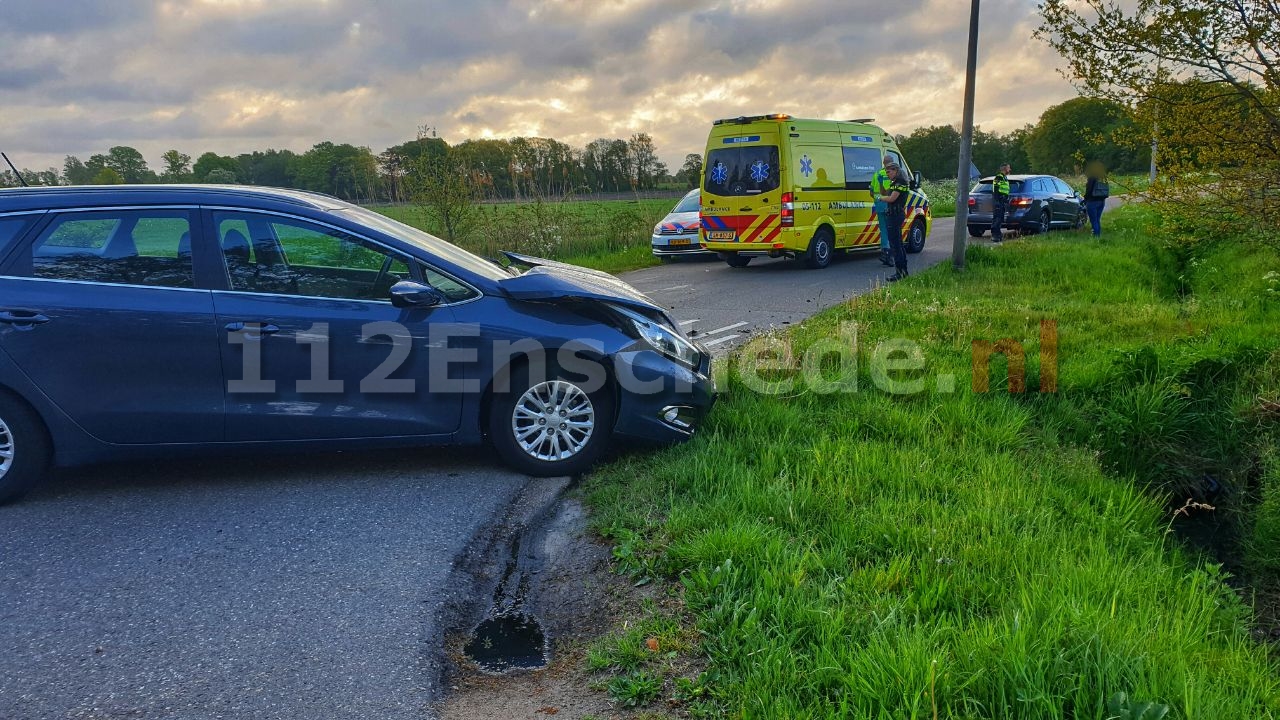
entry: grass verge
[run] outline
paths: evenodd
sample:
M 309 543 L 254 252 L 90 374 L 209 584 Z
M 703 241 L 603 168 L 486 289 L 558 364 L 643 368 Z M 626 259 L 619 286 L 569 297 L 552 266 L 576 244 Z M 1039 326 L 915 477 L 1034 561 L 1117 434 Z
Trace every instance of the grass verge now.
M 681 447 L 621 460 L 593 476 L 587 484 L 598 528 L 618 544 L 619 568 L 635 577 L 667 580 L 679 589 L 710 665 L 702 699 L 730 718 L 1271 718 L 1280 713 L 1280 679 L 1274 659 L 1250 636 L 1250 611 L 1219 565 L 1186 550 L 1170 531 L 1187 517 L 1170 511 L 1211 472 L 1242 514 L 1259 491 L 1257 465 L 1257 444 L 1275 423 L 1253 411 L 1266 407 L 1251 382 L 1276 368 L 1280 304 L 1267 279 L 1280 265 L 1274 253 L 1221 243 L 1180 251 L 1153 236 L 1157 219 L 1138 207 L 1110 215 L 1101 242 L 1070 232 L 969 250 L 969 271 L 958 275 L 940 267 L 817 316 L 785 336 L 748 346 L 724 375 L 725 396 L 700 436 Z M 990 392 L 974 392 L 974 341 L 999 342 L 1024 349 L 1027 393 L 1009 393 L 1010 362 L 996 353 L 988 370 Z M 1267 548 L 1276 490 L 1269 464 L 1270 514 L 1259 514 L 1254 543 Z

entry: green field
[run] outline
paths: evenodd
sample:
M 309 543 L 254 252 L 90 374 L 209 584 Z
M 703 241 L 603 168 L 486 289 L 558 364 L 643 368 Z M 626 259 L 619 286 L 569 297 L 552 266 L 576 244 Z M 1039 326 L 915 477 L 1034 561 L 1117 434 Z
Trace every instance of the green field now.
M 1250 635 L 1252 591 L 1235 592 L 1221 566 L 1185 546 L 1174 533 L 1215 512 L 1241 533 L 1233 564 L 1259 592 L 1275 580 L 1280 534 L 1280 474 L 1274 449 L 1280 434 L 1280 261 L 1274 252 L 1233 243 L 1183 243 L 1159 230 L 1159 219 L 1133 206 L 1107 216 L 1100 242 L 1079 231 L 970 249 L 965 274 L 942 266 L 819 315 L 788 334 L 744 350 L 722 374 L 725 393 L 703 432 L 685 446 L 622 458 L 587 480 L 596 527 L 614 542 L 620 569 L 639 580 L 661 582 L 686 610 L 658 618 L 630 619 L 634 629 L 598 642 L 588 659 L 615 697 L 674 708 L 696 718 L 1204 718 L 1280 717 L 1280 676 L 1275 658 Z M 1008 392 L 1009 363 L 998 353 L 990 363 L 989 392 L 974 392 L 974 341 L 1017 341 L 1026 351 L 1026 393 Z M 706 673 L 689 678 L 678 658 L 643 652 L 644 632 L 683 639 L 677 653 L 707 662 Z M 873 360 L 878 345 L 896 339 L 915 344 L 924 365 L 899 370 Z M 1227 488 L 1216 511 L 1194 507 L 1176 514 L 1209 473 Z M 1041 339 L 1044 319 L 1056 322 L 1056 363 Z M 773 367 L 746 361 L 763 352 Z
M 485 257 L 494 257 L 505 250 L 567 262 L 612 272 L 618 272 L 658 264 L 649 249 L 652 227 L 674 207 L 679 198 L 656 200 L 592 201 L 504 203 L 481 204 L 479 216 L 468 235 L 456 242 L 461 247 Z M 420 207 L 412 205 L 374 206 L 373 210 L 441 237 L 443 232 L 432 224 Z

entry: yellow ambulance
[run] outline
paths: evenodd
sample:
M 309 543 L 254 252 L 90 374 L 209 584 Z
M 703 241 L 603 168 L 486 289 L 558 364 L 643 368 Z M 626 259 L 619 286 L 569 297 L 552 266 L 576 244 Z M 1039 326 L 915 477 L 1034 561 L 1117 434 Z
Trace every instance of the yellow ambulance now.
M 732 267 L 744 267 L 756 256 L 802 258 L 810 268 L 826 268 L 836 251 L 879 250 L 880 234 L 871 191 L 872 176 L 882 167 L 884 155 L 893 156 L 911 182 L 903 231 L 907 252 L 920 253 L 931 226 L 930 204 L 890 134 L 867 120 L 834 121 L 793 118 L 785 113 L 716 120 L 707 141 L 701 189 L 700 240 L 703 249 L 717 252 Z

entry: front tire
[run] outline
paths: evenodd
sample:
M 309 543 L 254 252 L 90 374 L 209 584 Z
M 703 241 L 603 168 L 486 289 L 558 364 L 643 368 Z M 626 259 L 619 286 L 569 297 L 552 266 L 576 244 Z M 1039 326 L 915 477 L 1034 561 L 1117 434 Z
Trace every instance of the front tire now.
M 825 227 L 818 230 L 811 240 L 805 257 L 806 264 L 809 268 L 816 269 L 826 268 L 830 263 L 833 255 L 833 237 L 831 231 Z
M 506 464 L 528 475 L 543 477 L 580 474 L 590 468 L 607 446 L 613 425 L 614 401 L 611 388 L 607 385 L 589 393 L 583 383 L 555 365 L 546 365 L 546 372 L 534 374 L 527 363 L 512 373 L 511 391 L 494 397 L 489 416 L 489 434 L 496 451 Z
M 33 410 L 24 403 L 0 391 L 0 505 L 23 497 L 43 476 L 48 466 L 50 453 L 50 443 L 43 423 Z
M 913 254 L 920 253 L 923 249 L 925 244 L 926 238 L 924 222 L 918 219 L 912 223 L 912 224 L 906 240 L 906 252 Z

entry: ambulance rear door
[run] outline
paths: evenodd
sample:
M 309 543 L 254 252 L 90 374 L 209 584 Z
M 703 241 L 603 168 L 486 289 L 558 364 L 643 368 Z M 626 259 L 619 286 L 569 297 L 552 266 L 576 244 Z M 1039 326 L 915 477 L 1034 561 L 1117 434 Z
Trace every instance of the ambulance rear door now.
M 780 155 L 776 122 L 762 126 L 727 127 L 724 134 L 716 133 L 710 138 L 704 168 L 702 211 L 704 238 L 707 243 L 736 243 L 735 251 L 768 250 L 780 235 Z

